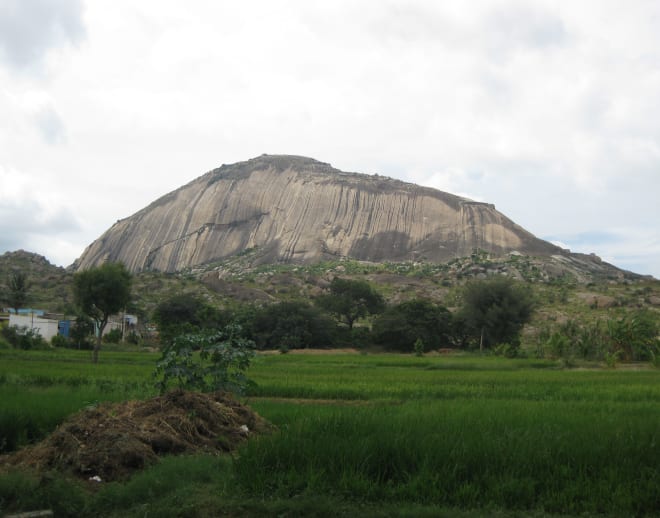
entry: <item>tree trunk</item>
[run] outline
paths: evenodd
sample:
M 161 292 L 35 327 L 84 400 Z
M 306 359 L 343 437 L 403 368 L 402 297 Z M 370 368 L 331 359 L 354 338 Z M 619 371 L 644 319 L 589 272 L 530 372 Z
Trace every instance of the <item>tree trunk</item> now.
M 101 333 L 99 332 L 97 336 L 94 344 L 93 353 L 93 362 L 94 364 L 98 363 L 98 358 L 99 352 L 101 345 Z
M 97 321 L 95 331 L 96 329 L 96 338 L 93 351 L 93 362 L 95 365 L 98 361 L 98 357 L 101 346 L 102 340 L 103 331 L 107 323 L 108 319 L 107 316 L 101 320 Z
M 480 343 L 480 353 L 484 352 L 483 351 L 483 347 L 484 337 L 485 328 L 483 326 L 481 330 Z

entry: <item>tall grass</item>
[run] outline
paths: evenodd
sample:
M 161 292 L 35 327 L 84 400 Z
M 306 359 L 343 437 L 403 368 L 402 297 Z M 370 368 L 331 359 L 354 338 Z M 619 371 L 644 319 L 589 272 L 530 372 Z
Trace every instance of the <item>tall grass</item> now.
M 625 409 L 616 403 L 599 406 L 581 402 L 552 402 L 454 400 L 373 406 L 309 408 L 304 419 L 296 417 L 277 434 L 251 442 L 242 450 L 235 464 L 236 488 L 247 495 L 262 498 L 272 495 L 282 498 L 301 497 L 312 494 L 329 494 L 358 501 L 419 503 L 466 508 L 491 506 L 509 509 L 543 509 L 547 511 L 577 513 L 651 513 L 658 509 L 660 494 L 660 461 L 658 404 L 644 403 L 626 405 Z M 267 415 L 279 411 L 265 404 L 261 411 Z

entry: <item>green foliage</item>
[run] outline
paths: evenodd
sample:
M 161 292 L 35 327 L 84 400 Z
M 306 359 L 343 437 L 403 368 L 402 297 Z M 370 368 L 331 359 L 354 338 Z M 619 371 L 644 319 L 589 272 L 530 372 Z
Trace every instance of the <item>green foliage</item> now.
M 620 350 L 614 351 L 604 351 L 604 359 L 605 363 L 608 368 L 615 368 L 619 362 L 621 358 L 622 354 Z
M 29 284 L 27 274 L 21 271 L 13 271 L 8 275 L 7 287 L 8 289 L 5 298 L 9 306 L 15 310 L 24 307 L 28 299 Z
M 26 350 L 42 348 L 47 345 L 45 341 L 38 331 L 31 329 L 26 326 L 5 326 L 0 329 L 0 333 L 3 339 L 7 341 L 13 348 Z
M 293 349 L 315 347 L 328 347 L 335 344 L 336 336 L 336 326 L 334 322 L 316 308 L 302 301 L 291 301 L 267 306 L 256 311 L 252 318 L 250 326 L 251 334 L 259 349 Z
M 330 284 L 330 293 L 317 297 L 317 304 L 325 310 L 334 315 L 351 329 L 356 321 L 370 315 L 377 314 L 385 310 L 385 303 L 383 297 L 367 281 L 346 279 L 335 277 Z
M 574 320 L 570 320 L 555 327 L 553 331 L 547 330 L 539 337 L 547 354 L 552 357 L 567 360 L 575 358 L 604 361 L 610 368 L 620 361 L 652 361 L 654 356 L 660 349 L 660 344 L 658 340 L 658 328 L 657 317 L 646 311 L 638 311 L 615 318 L 610 318 L 604 321 L 597 320 L 593 322 L 581 323 Z
M 651 365 L 657 369 L 660 369 L 660 344 L 650 353 L 651 359 Z
M 167 343 L 177 336 L 184 334 L 191 334 L 226 326 L 229 322 L 229 316 L 215 307 L 207 303 L 194 294 L 182 293 L 168 298 L 159 303 L 153 314 L 153 320 L 158 326 L 161 342 Z
M 102 339 L 104 343 L 111 343 L 116 344 L 122 341 L 122 332 L 119 328 L 114 328 L 110 330 L 110 331 L 103 335 Z
M 80 313 L 71 327 L 69 334 L 71 343 L 72 346 L 79 349 L 89 349 L 92 347 L 92 343 L 90 339 L 93 336 L 95 327 L 93 320 L 87 316 Z
M 523 286 L 508 278 L 499 277 L 494 279 L 485 281 L 472 281 L 466 285 L 463 295 L 463 306 L 460 312 L 465 322 L 467 330 L 473 342 L 487 348 L 499 343 L 508 343 L 514 346 L 518 346 L 520 342 L 520 332 L 524 324 L 530 320 L 534 306 L 531 292 Z
M 165 392 L 173 383 L 181 389 L 203 391 L 207 392 L 220 390 L 237 393 L 242 393 L 251 383 L 245 374 L 254 355 L 254 343 L 244 338 L 240 326 L 231 323 L 223 329 L 213 332 L 182 335 L 177 337 L 164 348 L 162 357 L 157 365 L 154 375 L 158 378 L 157 385 L 161 393 Z
M 445 308 L 425 299 L 414 299 L 388 308 L 374 320 L 373 326 L 374 342 L 387 349 L 408 352 L 414 352 L 416 339 L 420 339 L 427 350 L 433 350 L 450 344 L 449 335 L 452 323 L 451 313 Z
M 646 312 L 638 312 L 616 319 L 611 319 L 607 321 L 607 336 L 610 342 L 610 352 L 616 352 L 620 354 L 621 359 L 626 361 L 635 360 L 651 360 L 651 353 L 657 348 L 659 328 L 656 322 L 650 313 Z
M 94 362 L 98 361 L 98 352 L 100 348 L 102 334 L 108 321 L 109 316 L 118 312 L 126 307 L 130 301 L 132 276 L 122 263 L 106 263 L 100 266 L 76 273 L 73 279 L 74 300 L 82 313 L 95 321 L 97 328 L 97 338 L 94 350 Z
M 422 357 L 424 354 L 425 346 L 424 348 L 424 343 L 421 338 L 417 338 L 417 339 L 414 344 L 414 348 L 415 354 L 418 357 Z
M 140 345 L 142 342 L 140 335 L 134 331 L 130 331 L 125 337 L 125 341 L 130 344 L 135 345 Z
M 493 347 L 493 351 L 495 354 L 509 358 L 517 358 L 520 354 L 520 348 L 507 343 L 501 343 L 503 344 L 498 344 Z
M 60 334 L 55 334 L 51 339 L 51 345 L 54 347 L 68 347 L 69 345 L 69 340 L 64 336 Z

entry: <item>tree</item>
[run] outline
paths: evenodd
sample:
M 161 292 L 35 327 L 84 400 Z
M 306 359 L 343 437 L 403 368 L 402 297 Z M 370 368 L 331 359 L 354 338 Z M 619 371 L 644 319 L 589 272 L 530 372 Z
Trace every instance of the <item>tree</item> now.
M 317 346 L 330 346 L 334 344 L 335 338 L 336 325 L 333 320 L 316 308 L 303 301 L 290 301 L 270 305 L 257 311 L 251 322 L 251 331 L 258 348 L 278 348 L 283 351 L 292 348 L 305 348 Z
M 366 281 L 345 279 L 337 277 L 330 284 L 330 293 L 319 297 L 316 303 L 322 308 L 336 316 L 338 320 L 343 321 L 352 330 L 354 322 L 369 315 L 381 313 L 385 308 L 384 298 Z
M 107 263 L 100 266 L 76 273 L 73 278 L 74 283 L 73 288 L 75 302 L 83 314 L 92 319 L 96 327 L 96 339 L 93 354 L 94 363 L 98 362 L 98 355 L 101 345 L 101 338 L 110 316 L 122 310 L 130 301 L 131 284 L 132 280 L 130 272 L 120 263 Z
M 162 301 L 154 310 L 153 319 L 158 327 L 160 338 L 162 343 L 168 342 L 178 335 L 189 333 L 195 333 L 207 329 L 217 329 L 223 327 L 229 323 L 229 315 L 202 300 L 194 294 L 184 294 L 174 296 Z
M 95 327 L 94 321 L 86 315 L 79 311 L 75 318 L 75 322 L 71 327 L 69 334 L 72 344 L 79 349 L 89 349 L 93 347 L 89 339 L 94 333 Z
M 28 299 L 29 284 L 27 276 L 24 272 L 14 271 L 9 274 L 8 281 L 8 294 L 6 298 L 10 308 L 17 312 L 19 308 L 24 307 Z
M 450 342 L 449 335 L 451 330 L 452 320 L 451 314 L 445 307 L 437 305 L 430 301 L 422 299 L 414 299 L 388 308 L 375 319 L 373 326 L 374 342 L 390 349 L 407 352 L 414 352 L 416 341 L 420 340 L 425 350 L 437 349 Z
M 485 347 L 491 347 L 500 343 L 508 343 L 513 346 L 519 345 L 519 335 L 524 324 L 528 322 L 532 315 L 534 306 L 531 292 L 512 280 L 504 277 L 483 281 L 474 281 L 467 284 L 463 294 L 463 306 L 460 312 L 460 316 L 464 321 L 468 332 L 474 341 L 478 342 L 481 351 Z

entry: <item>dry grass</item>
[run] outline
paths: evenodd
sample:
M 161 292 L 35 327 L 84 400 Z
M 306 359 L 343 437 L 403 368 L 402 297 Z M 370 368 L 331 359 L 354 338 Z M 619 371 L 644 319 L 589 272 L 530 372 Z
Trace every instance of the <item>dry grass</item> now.
M 55 470 L 86 479 L 98 476 L 104 481 L 125 479 L 136 471 L 155 463 L 159 456 L 168 454 L 219 453 L 233 451 L 251 435 L 270 430 L 271 425 L 247 407 L 222 393 L 208 394 L 176 391 L 144 401 L 129 401 L 122 403 L 107 403 L 83 410 L 69 418 L 42 442 L 19 451 L 5 459 L 6 464 L 30 468 L 37 471 Z

